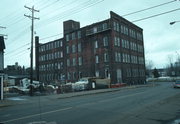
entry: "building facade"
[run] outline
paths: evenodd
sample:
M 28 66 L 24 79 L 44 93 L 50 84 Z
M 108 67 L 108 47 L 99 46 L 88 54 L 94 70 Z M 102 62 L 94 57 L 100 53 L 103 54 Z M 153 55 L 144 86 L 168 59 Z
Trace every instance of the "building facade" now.
M 137 84 L 145 82 L 145 62 L 144 53 L 143 30 L 137 26 L 113 12 L 111 10 L 109 19 L 99 22 L 80 28 L 80 23 L 72 20 L 65 21 L 63 24 L 64 28 L 64 37 L 60 39 L 43 44 L 39 44 L 39 77 L 40 81 L 47 83 L 64 82 L 74 82 L 83 77 L 91 77 L 110 78 L 112 83 L 120 83 Z
M 4 38 L 3 36 L 0 36 L 0 73 L 3 73 L 4 69 L 4 51 L 5 47 Z

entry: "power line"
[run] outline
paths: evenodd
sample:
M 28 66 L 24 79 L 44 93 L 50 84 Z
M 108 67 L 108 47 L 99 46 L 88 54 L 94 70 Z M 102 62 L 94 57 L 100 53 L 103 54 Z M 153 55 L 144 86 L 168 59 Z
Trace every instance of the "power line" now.
M 39 39 L 39 40 L 43 40 L 48 39 L 53 37 L 58 36 L 64 33 L 59 33 L 61 34 L 58 34 L 47 37 Z
M 8 52 L 9 53 L 5 53 L 5 55 L 7 55 L 15 52 L 21 49 L 22 48 L 23 48 L 31 43 L 27 43 L 27 44 L 21 46 L 13 50 Z
M 58 2 L 60 1 L 58 0 L 57 0 L 53 2 L 39 9 L 41 10 L 45 9 L 49 7 Z M 49 1 L 50 0 L 48 0 L 48 1 Z
M 144 20 L 158 16 L 162 15 L 173 12 L 180 10 L 180 8 L 179 8 L 172 10 L 168 11 L 158 14 L 147 17 L 140 19 L 138 19 L 131 22 L 136 22 Z
M 162 6 L 168 4 L 172 3 L 178 0 L 173 0 L 171 1 L 157 5 L 150 7 L 149 7 L 145 9 L 140 10 L 133 12 L 123 15 L 121 16 L 123 17 L 127 16 L 138 13 L 148 10 Z
M 104 1 L 105 0 L 96 1 L 95 4 L 93 0 L 93 2 L 90 0 L 88 1 L 87 1 L 75 7 L 74 7 L 71 9 L 67 11 L 62 12 L 60 12 L 64 14 L 61 15 L 57 14 L 57 16 L 55 16 L 49 19 L 48 20 L 45 24 L 50 24 L 51 24 L 51 23 L 64 18 L 70 16 L 79 12 L 95 5 Z M 43 22 L 39 23 L 41 24 L 37 24 L 38 28 L 42 26 L 43 25 L 45 25 L 41 23 Z M 61 16 L 61 18 L 57 18 L 60 16 Z
M 12 56 L 17 58 L 17 56 L 22 58 L 22 56 L 20 56 L 28 53 L 30 48 L 28 48 L 19 52 Z M 8 58 L 5 59 L 11 59 L 12 61 L 12 57 L 8 57 Z

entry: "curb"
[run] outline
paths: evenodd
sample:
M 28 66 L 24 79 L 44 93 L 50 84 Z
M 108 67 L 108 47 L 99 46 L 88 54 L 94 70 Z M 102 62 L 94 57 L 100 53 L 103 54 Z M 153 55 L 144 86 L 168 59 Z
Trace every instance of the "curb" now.
M 73 94 L 69 96 L 61 96 L 56 99 L 64 99 L 69 98 L 82 96 L 89 95 L 99 94 L 103 93 L 114 92 L 127 89 L 131 89 L 143 87 L 153 87 L 153 85 L 149 84 L 147 85 L 136 85 L 124 87 L 114 88 L 110 88 L 106 90 L 102 91 L 98 90 L 100 91 L 94 92 L 89 92 L 89 93 L 85 91 L 85 94 Z

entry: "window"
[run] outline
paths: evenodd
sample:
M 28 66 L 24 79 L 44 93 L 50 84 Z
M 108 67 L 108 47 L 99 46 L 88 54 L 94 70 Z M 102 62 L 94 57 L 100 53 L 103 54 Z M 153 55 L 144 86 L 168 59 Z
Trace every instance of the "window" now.
M 103 31 L 104 30 L 107 29 L 107 23 L 103 23 L 102 26 Z
M 79 31 L 77 32 L 78 36 L 78 39 L 81 38 L 81 31 Z
M 63 58 L 63 52 L 61 50 L 60 54 L 60 58 Z
M 119 23 L 116 23 L 116 31 L 120 32 L 119 31 L 120 29 L 119 28 Z
M 121 25 L 121 33 L 128 35 L 129 34 L 128 31 L 128 27 L 124 25 Z
M 98 48 L 98 41 L 95 41 L 94 44 L 94 48 Z
M 52 43 L 50 45 L 52 50 L 54 48 L 54 44 Z
M 122 54 L 123 60 L 123 62 L 126 62 L 126 58 L 124 53 Z
M 126 73 L 127 77 L 131 77 L 131 69 L 129 67 L 127 70 L 126 68 Z
M 78 64 L 79 66 L 82 65 L 82 57 L 79 57 L 78 60 Z
M 116 30 L 116 22 L 113 22 L 113 29 Z
M 127 39 L 126 44 L 126 48 L 129 49 L 129 41 Z
M 104 53 L 104 62 L 108 62 L 109 60 L 109 58 L 108 53 Z
M 95 57 L 95 62 L 98 63 L 99 63 L 99 56 L 97 54 Z
M 72 46 L 72 53 L 75 53 L 76 51 L 76 45 L 74 43 Z
M 118 62 L 118 54 L 119 53 L 115 52 L 115 62 Z
M 108 37 L 106 36 L 104 37 L 103 38 L 103 42 L 104 46 L 108 46 Z
M 67 75 L 67 79 L 70 80 L 71 76 L 70 72 L 68 72 Z
M 78 43 L 78 52 L 81 52 L 82 50 L 81 43 Z
M 72 65 L 75 66 L 76 66 L 76 58 L 73 58 L 72 61 Z
M 119 62 L 121 62 L 121 53 L 117 53 L 118 61 Z
M 93 33 L 97 33 L 97 27 L 94 27 L 93 29 Z
M 120 46 L 120 38 L 115 36 L 114 39 L 114 45 L 116 46 Z
M 62 69 L 63 67 L 63 62 L 60 62 L 60 65 Z
M 60 42 L 60 46 L 63 47 L 63 42 L 62 41 L 58 41 Z
M 82 72 L 79 72 L 79 79 L 82 78 Z
M 66 37 L 66 41 L 69 41 L 69 35 L 67 33 Z
M 126 40 L 122 39 L 122 47 L 125 48 L 125 41 Z
M 52 58 L 53 60 L 54 58 L 54 53 L 51 54 Z
M 54 48 L 57 48 L 57 45 L 58 41 L 54 42 Z
M 76 39 L 75 38 L 75 32 L 73 32 L 72 35 L 72 40 Z
M 95 75 L 97 77 L 99 77 L 99 72 L 100 71 L 96 70 Z
M 106 78 L 110 79 L 110 75 L 109 70 L 107 67 L 104 71 L 105 71 L 105 78 Z
M 130 36 L 134 38 L 136 38 L 136 33 L 133 29 L 129 29 L 130 33 Z
M 113 28 L 114 30 L 119 32 L 120 31 L 119 27 L 119 23 L 117 22 L 113 22 Z
M 70 59 L 67 59 L 67 66 L 70 66 Z
M 69 47 L 68 45 L 66 48 L 66 53 L 68 54 L 70 52 Z
M 73 74 L 73 79 L 76 79 L 76 72 L 71 73 Z

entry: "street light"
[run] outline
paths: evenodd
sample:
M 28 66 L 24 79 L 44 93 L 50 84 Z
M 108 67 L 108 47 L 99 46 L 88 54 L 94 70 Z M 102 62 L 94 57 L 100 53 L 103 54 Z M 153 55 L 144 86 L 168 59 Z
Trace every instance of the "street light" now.
M 169 25 L 172 25 L 176 23 L 180 22 L 180 21 L 174 21 L 169 23 L 171 24 Z

